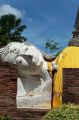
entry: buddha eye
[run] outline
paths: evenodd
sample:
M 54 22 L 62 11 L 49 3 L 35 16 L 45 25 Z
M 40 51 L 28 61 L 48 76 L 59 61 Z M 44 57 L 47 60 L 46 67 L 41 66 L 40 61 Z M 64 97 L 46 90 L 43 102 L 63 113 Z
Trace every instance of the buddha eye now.
M 18 50 L 16 49 L 15 47 L 14 51 Z
M 29 48 L 24 49 L 27 51 L 28 49 Z

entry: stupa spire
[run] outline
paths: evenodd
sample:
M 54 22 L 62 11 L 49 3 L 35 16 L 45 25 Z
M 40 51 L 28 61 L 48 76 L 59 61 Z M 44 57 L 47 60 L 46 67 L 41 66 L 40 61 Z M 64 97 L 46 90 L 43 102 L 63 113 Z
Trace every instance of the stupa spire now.
M 74 31 L 72 32 L 73 36 L 73 38 L 75 38 L 79 37 L 79 6 L 78 9 L 76 19 L 74 27 Z
M 78 8 L 76 18 L 73 32 L 72 33 L 73 35 L 71 40 L 69 41 L 68 46 L 78 46 L 79 48 L 79 6 Z

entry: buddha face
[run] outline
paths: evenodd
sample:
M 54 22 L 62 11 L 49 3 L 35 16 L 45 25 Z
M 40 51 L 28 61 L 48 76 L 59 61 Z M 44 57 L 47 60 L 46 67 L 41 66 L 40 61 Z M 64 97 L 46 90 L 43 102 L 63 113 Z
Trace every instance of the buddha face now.
M 39 73 L 42 69 L 43 64 L 44 60 L 42 54 L 41 53 L 35 46 L 26 44 L 24 43 L 14 43 L 10 46 L 9 51 L 9 52 L 6 57 L 6 61 L 10 63 L 17 64 L 19 69 L 19 73 L 28 74 L 35 75 L 33 74 L 37 75 L 39 74 Z

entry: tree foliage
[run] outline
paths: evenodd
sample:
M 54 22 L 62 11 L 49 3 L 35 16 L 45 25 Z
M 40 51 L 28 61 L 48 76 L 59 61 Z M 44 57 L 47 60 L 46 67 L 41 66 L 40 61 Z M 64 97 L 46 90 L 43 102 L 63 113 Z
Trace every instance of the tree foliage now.
M 5 117 L 6 116 L 2 116 L 1 115 L 0 120 L 13 120 L 11 118 L 7 116 Z
M 4 15 L 0 17 L 0 46 L 5 46 L 3 45 L 9 44 L 7 43 L 14 41 L 12 42 L 18 41 L 16 42 L 21 42 L 25 41 L 25 39 L 22 35 L 23 30 L 27 27 L 26 26 L 21 24 L 22 20 L 21 22 L 21 19 L 17 19 L 15 15 L 10 14 L 8 15 Z
M 79 105 L 67 104 L 69 105 L 62 105 L 64 106 L 57 108 L 51 110 L 53 111 L 51 111 L 46 115 L 43 117 L 43 120 L 79 120 Z
M 60 43 L 54 42 L 54 40 L 47 39 L 47 40 L 45 44 L 45 49 L 47 49 L 51 52 L 49 53 L 54 53 L 55 51 L 56 54 L 59 53 L 60 49 L 59 44 Z

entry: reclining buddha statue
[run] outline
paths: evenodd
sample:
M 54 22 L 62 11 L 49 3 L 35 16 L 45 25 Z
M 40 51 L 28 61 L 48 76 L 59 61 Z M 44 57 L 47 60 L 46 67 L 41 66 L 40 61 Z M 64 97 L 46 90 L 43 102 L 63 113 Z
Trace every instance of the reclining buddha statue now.
M 18 69 L 17 87 L 17 94 L 16 98 L 17 104 L 17 108 L 26 108 L 30 107 L 35 108 L 47 108 L 47 109 L 51 107 L 51 98 L 52 82 L 51 78 L 48 72 L 48 64 L 45 58 L 47 59 L 50 57 L 43 52 L 37 48 L 33 45 L 29 43 L 26 43 L 12 42 L 10 43 L 4 47 L 0 49 L 0 59 L 3 61 L 9 62 L 11 64 L 16 64 Z M 50 69 L 57 69 L 57 64 L 56 66 L 55 62 L 52 62 L 52 68 Z M 51 57 L 50 59 L 52 59 Z

